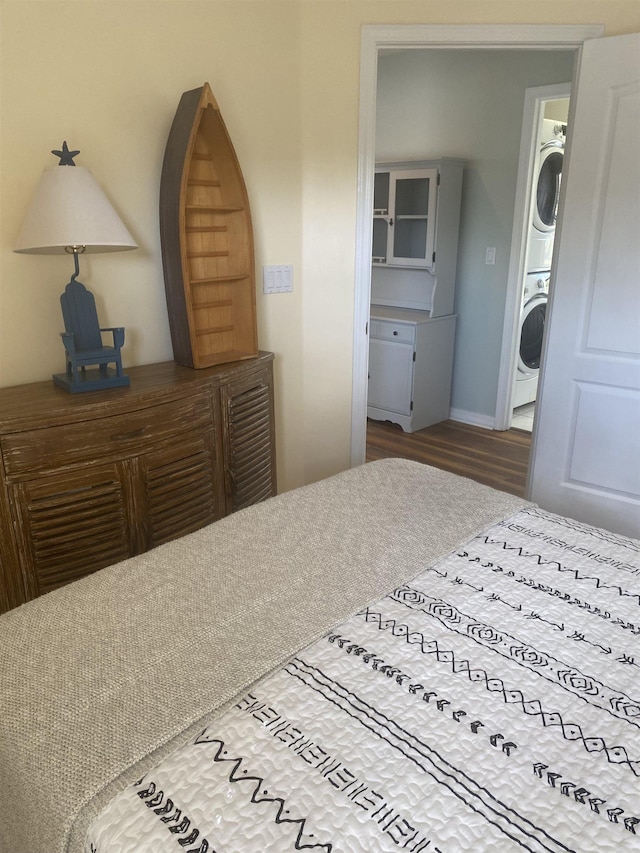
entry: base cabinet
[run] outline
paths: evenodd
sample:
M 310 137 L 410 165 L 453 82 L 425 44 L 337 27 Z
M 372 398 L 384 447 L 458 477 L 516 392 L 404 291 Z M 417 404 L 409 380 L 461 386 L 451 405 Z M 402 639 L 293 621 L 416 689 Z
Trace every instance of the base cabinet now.
M 371 306 L 369 358 L 368 417 L 374 420 L 388 420 L 398 424 L 407 432 L 413 432 L 449 418 L 450 395 L 456 315 L 432 318 L 425 312 L 387 307 Z
M 99 569 L 193 531 L 236 510 L 276 494 L 272 354 L 263 352 L 257 358 L 196 371 L 169 363 L 128 369 L 132 387 L 70 396 L 48 382 L 0 390 L 0 449 L 3 463 L 0 485 L 0 612 Z

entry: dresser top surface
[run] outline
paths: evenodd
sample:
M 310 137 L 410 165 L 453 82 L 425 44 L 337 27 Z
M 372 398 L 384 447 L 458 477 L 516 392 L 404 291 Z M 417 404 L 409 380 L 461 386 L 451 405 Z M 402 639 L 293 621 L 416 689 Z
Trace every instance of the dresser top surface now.
M 399 322 L 417 324 L 443 322 L 452 322 L 457 315 L 445 315 L 436 317 L 432 317 L 430 311 L 375 305 L 371 304 L 370 315 L 371 320 L 375 320 Z
M 131 384 L 127 387 L 71 394 L 54 385 L 51 380 L 22 385 L 0 388 L 0 433 L 27 428 L 36 421 L 46 418 L 66 420 L 81 420 L 90 410 L 94 416 L 102 410 L 111 414 L 136 408 L 141 405 L 141 398 L 161 398 L 194 389 L 220 379 L 228 381 L 254 368 L 258 368 L 274 359 L 272 353 L 262 352 L 255 358 L 219 365 L 210 368 L 196 369 L 181 366 L 172 361 L 126 368 Z

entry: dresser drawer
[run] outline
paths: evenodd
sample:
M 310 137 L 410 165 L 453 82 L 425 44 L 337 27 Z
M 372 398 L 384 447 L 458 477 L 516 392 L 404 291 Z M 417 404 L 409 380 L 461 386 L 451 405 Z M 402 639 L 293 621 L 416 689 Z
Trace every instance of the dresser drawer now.
M 388 340 L 413 344 L 415 340 L 415 325 L 410 323 L 401 323 L 383 320 L 372 320 L 370 326 L 370 337 L 384 340 Z
M 120 415 L 105 417 L 34 430 L 5 434 L 1 441 L 2 458 L 6 477 L 18 478 L 84 462 L 137 455 L 146 447 L 184 434 L 186 424 L 190 429 L 202 429 L 214 425 L 210 394 L 203 392 Z

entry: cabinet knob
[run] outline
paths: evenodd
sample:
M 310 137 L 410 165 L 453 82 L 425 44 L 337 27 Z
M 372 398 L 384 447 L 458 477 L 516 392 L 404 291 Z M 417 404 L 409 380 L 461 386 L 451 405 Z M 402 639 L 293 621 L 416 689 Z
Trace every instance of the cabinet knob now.
M 398 335 L 398 331 L 396 330 L 394 330 L 393 333 L 394 336 L 397 336 Z

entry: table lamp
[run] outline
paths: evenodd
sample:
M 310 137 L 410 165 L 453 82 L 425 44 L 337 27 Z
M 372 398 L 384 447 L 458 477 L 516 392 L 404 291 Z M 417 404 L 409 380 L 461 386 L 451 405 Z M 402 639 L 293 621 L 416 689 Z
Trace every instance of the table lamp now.
M 54 384 L 72 393 L 129 385 L 129 377 L 123 373 L 120 350 L 124 343 L 124 327 L 99 328 L 94 296 L 77 278 L 79 274 L 79 255 L 88 252 L 108 252 L 135 249 L 137 245 L 89 170 L 73 162 L 79 151 L 70 151 L 65 140 L 61 149 L 50 152 L 60 158 L 58 165 L 44 170 L 24 219 L 14 250 L 19 253 L 50 254 L 68 253 L 73 255 L 75 271 L 61 296 L 65 332 L 61 333 L 66 352 L 66 373 L 53 375 Z M 113 340 L 109 346 L 104 346 L 102 333 L 111 333 Z

